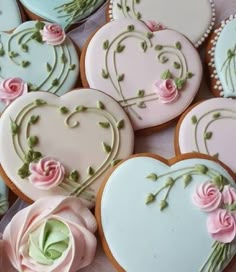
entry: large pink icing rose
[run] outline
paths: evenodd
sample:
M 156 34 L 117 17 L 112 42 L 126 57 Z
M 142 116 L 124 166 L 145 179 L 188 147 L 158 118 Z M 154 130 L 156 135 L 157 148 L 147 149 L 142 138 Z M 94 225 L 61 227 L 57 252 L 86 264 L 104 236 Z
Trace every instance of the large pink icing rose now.
M 59 25 L 55 24 L 45 24 L 45 25 L 42 31 L 41 29 L 40 32 L 42 36 L 43 41 L 47 42 L 46 43 L 54 46 L 59 45 L 63 43 L 66 37 L 66 35 L 63 29 Z
M 43 190 L 47 190 L 57 186 L 62 182 L 64 178 L 65 172 L 64 166 L 58 161 L 50 157 L 45 157 L 41 159 L 36 163 L 30 163 L 29 168 L 30 173 L 31 173 L 29 177 L 28 177 L 30 182 L 36 187 Z
M 150 30 L 151 31 L 153 32 L 166 29 L 166 28 L 163 24 L 159 23 L 155 22 L 157 21 L 150 20 L 146 22 L 146 24 Z
M 94 257 L 96 249 L 96 239 L 93 233 L 96 231 L 97 226 L 95 218 L 89 210 L 82 203 L 77 197 L 69 197 L 55 196 L 40 199 L 30 206 L 22 210 L 15 215 L 12 220 L 6 228 L 3 235 L 7 248 L 7 253 L 11 263 L 17 271 L 26 272 L 75 272 L 91 263 Z
M 1 101 L 7 105 L 8 105 L 17 98 L 22 95 L 28 92 L 28 88 L 27 83 L 26 83 L 20 78 L 6 78 L 8 79 L 4 79 L 0 84 L 0 101 Z
M 172 79 L 168 79 L 166 80 L 160 80 L 155 83 L 155 85 L 156 91 L 158 95 L 161 102 L 164 103 L 170 103 L 174 101 L 178 96 L 178 91 L 177 87 L 175 83 Z
M 226 186 L 225 185 L 222 193 L 223 197 L 223 200 L 224 204 L 228 204 L 230 205 L 234 203 L 236 203 L 236 192 L 235 188 L 231 187 L 233 186 L 227 185 Z
M 206 212 L 210 212 L 215 210 L 219 207 L 222 202 L 222 195 L 217 186 L 210 182 L 206 182 L 201 184 L 200 184 L 197 186 L 192 198 L 195 205 L 200 208 L 204 211 Z
M 229 212 L 229 211 L 222 209 L 218 209 L 213 212 L 209 214 L 207 221 L 207 227 L 208 231 L 211 235 L 214 240 L 224 243 L 231 243 L 236 237 L 236 215 Z

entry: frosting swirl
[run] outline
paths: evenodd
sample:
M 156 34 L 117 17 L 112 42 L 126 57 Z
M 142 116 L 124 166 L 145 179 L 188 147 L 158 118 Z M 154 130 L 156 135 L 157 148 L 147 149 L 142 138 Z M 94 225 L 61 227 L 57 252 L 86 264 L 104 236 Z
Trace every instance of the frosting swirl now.
M 172 79 L 168 79 L 166 80 L 160 80 L 155 83 L 156 92 L 157 92 L 160 101 L 165 104 L 166 103 L 170 103 L 174 101 L 178 96 L 179 95 L 177 87 L 175 83 Z
M 77 197 L 65 197 L 55 196 L 53 197 L 43 198 L 37 201 L 32 205 L 22 210 L 15 215 L 12 220 L 6 228 L 3 234 L 4 239 L 7 247 L 8 257 L 11 263 L 17 271 L 28 272 L 26 271 L 39 272 L 53 272 L 57 271 L 74 272 L 90 264 L 94 256 L 96 248 L 96 239 L 93 234 L 96 230 L 96 220 L 92 214 L 81 202 Z
M 8 78 L 3 80 L 0 84 L 0 101 L 1 101 L 7 105 L 8 105 L 17 98 L 22 95 L 28 92 L 28 88 L 27 83 L 26 83 L 20 78 L 15 78 L 11 77 L 13 78 Z
M 193 195 L 193 203 L 198 207 L 201 209 L 206 212 L 210 212 L 216 210 L 220 205 L 222 201 L 222 195 L 217 186 L 210 182 L 204 182 L 206 183 L 199 184 L 196 188 L 196 190 Z
M 231 243 L 236 237 L 236 215 L 231 213 L 228 211 L 224 209 L 218 209 L 213 212 L 209 214 L 207 221 L 207 228 L 209 233 L 211 234 L 212 238 L 220 242 L 225 243 Z
M 226 187 L 225 185 L 222 193 L 224 205 L 225 204 L 233 205 L 231 204 L 236 203 L 236 191 L 232 186 L 228 185 L 226 185 Z
M 63 180 L 64 179 L 65 171 L 64 167 L 60 162 L 55 160 L 55 159 L 49 157 L 45 157 L 41 159 L 36 163 L 30 163 L 29 168 L 30 173 L 31 173 L 29 177 L 28 177 L 30 182 L 36 187 L 43 190 L 48 190 L 59 185 Z
M 42 31 L 41 29 L 40 32 L 42 36 L 42 40 L 46 42 L 46 43 L 54 46 L 59 45 L 63 43 L 66 37 L 66 35 L 63 29 L 59 25 L 55 24 L 45 24 L 45 25 Z
M 150 20 L 146 22 L 146 24 L 150 31 L 154 32 L 157 31 L 166 29 L 166 28 L 163 24 L 159 23 L 155 22 L 157 21 Z

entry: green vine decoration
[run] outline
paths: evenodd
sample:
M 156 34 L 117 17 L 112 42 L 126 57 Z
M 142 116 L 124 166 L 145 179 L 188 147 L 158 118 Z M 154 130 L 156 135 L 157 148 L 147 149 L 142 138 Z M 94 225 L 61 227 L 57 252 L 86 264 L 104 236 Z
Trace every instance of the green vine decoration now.
M 36 148 L 40 140 L 36 135 L 30 135 L 30 128 L 40 121 L 40 115 L 32 115 L 32 111 L 40 107 L 49 107 L 56 110 L 58 114 L 65 116 L 64 121 L 65 126 L 69 129 L 74 129 L 79 128 L 80 123 L 78 118 L 83 114 L 93 113 L 101 117 L 103 121 L 96 124 L 102 129 L 111 130 L 111 143 L 105 142 L 101 142 L 101 150 L 106 154 L 106 158 L 96 170 L 89 166 L 87 172 L 87 178 L 81 182 L 79 171 L 74 169 L 67 173 L 67 175 L 65 179 L 59 186 L 65 190 L 71 195 L 79 197 L 80 196 L 89 201 L 95 201 L 95 193 L 90 187 L 94 182 L 100 176 L 112 165 L 114 165 L 119 162 L 118 155 L 120 143 L 120 131 L 124 126 L 124 120 L 116 120 L 114 116 L 106 110 L 105 105 L 100 101 L 98 101 L 96 107 L 86 107 L 82 105 L 77 106 L 73 111 L 64 106 L 57 107 L 57 105 L 49 104 L 46 101 L 38 99 L 33 102 L 25 106 L 18 114 L 15 119 L 16 120 L 10 119 L 10 125 L 12 133 L 12 140 L 15 151 L 17 155 L 22 162 L 22 166 L 18 171 L 19 176 L 23 179 L 28 177 L 30 175 L 29 166 L 31 162 L 36 162 L 43 157 L 40 151 L 34 149 Z M 27 145 L 23 144 L 27 141 Z
M 208 143 L 212 138 L 214 136 L 212 131 L 210 129 L 213 124 L 218 121 L 227 119 L 236 120 L 236 111 L 222 108 L 218 108 L 220 109 L 215 109 L 208 112 L 204 114 L 200 117 L 195 116 L 192 116 L 191 121 L 194 126 L 194 133 L 195 147 L 197 152 L 204 153 L 211 155 L 217 158 L 219 158 L 220 154 L 219 153 L 213 154 L 211 154 L 208 147 Z M 205 126 L 203 130 L 202 137 L 204 141 L 204 150 L 201 149 L 199 143 L 199 138 L 198 136 L 200 123 L 206 119 L 206 118 L 210 118 L 210 119 Z
M 65 28 L 67 28 L 73 23 L 77 22 L 80 18 L 82 16 L 96 5 L 97 1 L 98 0 L 73 0 L 66 3 L 64 3 L 64 4 L 57 7 L 55 9 L 59 14 L 63 14 L 57 17 L 59 18 L 63 18 L 66 19 L 66 24 Z
M 69 73 L 75 69 L 75 64 L 73 64 L 71 54 L 66 43 L 58 46 L 51 46 L 52 49 L 53 63 L 45 63 L 45 69 L 47 73 L 46 77 L 40 83 L 36 85 L 28 81 L 28 84 L 30 91 L 34 91 L 43 90 L 48 91 L 56 94 L 65 82 L 69 75 Z M 30 43 L 34 42 L 43 44 L 42 37 L 40 32 L 43 28 L 45 24 L 39 21 L 35 24 L 35 27 L 29 28 L 12 34 L 8 40 L 7 44 L 5 49 L 1 41 L 1 35 L 0 38 L 0 62 L 2 55 L 3 57 L 6 53 L 8 58 L 14 65 L 22 67 L 22 69 L 30 68 L 31 64 L 30 59 L 21 58 L 22 53 L 24 53 L 24 57 L 30 50 Z M 12 49 L 12 45 L 14 42 L 20 50 L 14 51 Z M 0 76 L 3 80 L 6 76 L 2 74 Z M 4 72 L 2 69 L 2 73 Z
M 142 16 L 140 12 L 136 11 L 136 5 L 137 5 L 142 1 L 140 0 L 131 0 L 130 6 L 127 2 L 129 1 L 125 0 L 120 0 L 120 3 L 117 3 L 117 8 L 122 11 L 124 17 L 129 18 L 134 18 L 139 20 L 142 19 Z
M 236 90 L 235 73 L 236 75 L 236 44 L 233 49 L 229 49 L 227 52 L 227 57 L 221 68 L 221 72 L 224 71 L 225 81 L 226 79 L 226 84 L 230 91 L 235 92 Z

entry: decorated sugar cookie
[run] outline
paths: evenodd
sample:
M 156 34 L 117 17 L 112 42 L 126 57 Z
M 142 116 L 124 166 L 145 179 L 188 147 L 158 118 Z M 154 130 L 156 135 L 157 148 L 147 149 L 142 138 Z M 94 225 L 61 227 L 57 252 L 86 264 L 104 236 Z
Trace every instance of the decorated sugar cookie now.
M 193 99 L 199 88 L 202 75 L 202 65 L 198 54 L 196 50 L 189 41 L 183 35 L 171 30 L 165 30 L 153 32 L 141 21 L 129 19 L 111 21 L 96 32 L 96 33 L 83 49 L 81 66 L 82 80 L 83 85 L 102 90 L 114 97 L 127 112 L 129 114 L 135 130 L 140 130 L 155 127 L 159 128 L 174 119 L 186 109 Z
M 5 184 L 1 178 L 0 181 L 0 216 L 4 214 L 8 209 L 9 208 L 8 197 L 8 190 Z
M 234 150 L 236 127 L 236 101 L 225 98 L 214 98 L 200 103 L 187 110 L 180 119 L 176 131 L 175 144 L 176 152 L 178 153 L 198 152 L 210 155 L 217 158 L 222 161 L 227 165 L 236 173 L 236 164 L 234 156 L 236 149 Z
M 4 230 L 2 243 L 5 249 L 2 253 L 5 271 L 18 271 L 25 272 L 29 271 L 40 272 L 46 271 L 48 272 L 59 271 L 76 272 L 80 269 L 89 265 L 93 260 L 96 250 L 96 238 L 94 234 L 97 227 L 96 221 L 92 213 L 85 207 L 84 207 L 79 199 L 72 197 L 51 196 L 47 198 L 43 198 L 37 201 L 33 204 L 19 211 L 13 218 Z
M 14 100 L 20 96 L 30 91 L 36 91 L 41 90 L 50 92 L 61 95 L 71 89 L 77 84 L 79 72 L 79 61 L 77 51 L 71 40 L 66 35 L 64 31 L 59 25 L 40 22 L 41 21 L 29 21 L 22 24 L 10 34 L 4 33 L 0 33 L 0 107 L 1 111 Z
M 127 116 L 118 103 L 108 96 L 98 91 L 89 89 L 78 89 L 60 97 L 47 92 L 32 92 L 18 98 L 4 111 L 1 117 L 0 129 L 1 171 L 5 181 L 19 196 L 28 201 L 34 201 L 44 196 L 63 195 L 77 196 L 89 207 L 93 207 L 100 184 L 108 170 L 122 159 L 133 153 L 133 129 Z
M 168 0 L 137 0 L 139 1 L 131 0 L 110 0 L 108 4 L 109 5 L 108 12 L 108 20 L 127 18 L 132 18 L 142 20 L 150 24 L 161 23 L 170 29 L 174 29 L 182 33 L 189 38 L 196 47 L 200 46 L 205 40 L 209 34 L 215 22 L 215 9 L 213 0 L 174 0 L 176 1 Z
M 141 154 L 132 157 L 120 164 L 111 174 L 104 183 L 99 194 L 96 207 L 96 214 L 99 225 L 99 231 L 106 253 L 118 271 L 134 271 L 138 272 L 149 271 L 158 271 L 173 272 L 173 266 L 175 271 L 194 271 L 207 272 L 212 271 L 216 272 L 231 271 L 229 264 L 236 254 L 236 187 L 233 174 L 226 166 L 208 156 L 190 154 L 178 157 L 168 161 L 158 156 L 149 154 Z
M 60 24 L 62 27 L 67 28 L 72 24 L 80 21 L 90 15 L 100 7 L 104 0 L 52 0 L 54 1 L 48 0 L 41 1 L 35 0 L 19 0 L 25 8 L 27 13 L 32 20 L 38 17 L 47 21 L 54 22 Z
M 0 3 L 0 31 L 10 31 L 19 26 L 22 22 L 22 15 L 16 0 L 1 0 Z
M 221 23 L 214 31 L 209 41 L 206 52 L 207 53 L 206 58 L 210 75 L 211 90 L 215 96 L 231 97 L 234 98 L 236 97 L 236 80 L 235 76 L 236 70 L 236 42 L 235 38 L 236 30 L 236 15 L 232 15 L 227 19 L 221 22 Z

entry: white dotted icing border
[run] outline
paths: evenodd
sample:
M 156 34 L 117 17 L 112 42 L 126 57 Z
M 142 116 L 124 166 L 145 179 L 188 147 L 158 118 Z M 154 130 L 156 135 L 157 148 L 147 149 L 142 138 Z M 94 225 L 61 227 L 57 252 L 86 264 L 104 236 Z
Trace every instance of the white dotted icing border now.
M 212 45 L 211 49 L 206 53 L 210 56 L 210 61 L 208 64 L 208 66 L 212 69 L 211 76 L 210 74 L 211 79 L 215 79 L 216 81 L 216 82 L 213 88 L 215 89 L 213 90 L 219 91 L 220 96 L 224 96 L 224 93 L 223 88 L 216 70 L 215 61 L 215 51 L 216 45 L 221 33 L 226 25 L 231 21 L 236 18 L 236 13 L 235 15 L 231 15 L 229 18 L 222 21 L 220 27 L 214 30 L 215 36 L 211 41 L 210 41 Z
M 215 23 L 216 18 L 215 7 L 214 0 L 209 0 L 209 1 L 211 5 L 212 13 L 212 17 L 211 22 L 208 28 L 202 37 L 198 42 L 196 42 L 194 46 L 197 48 L 201 45 L 203 44 L 203 43 L 209 35 L 213 28 Z M 109 19 L 112 21 L 113 19 L 114 21 L 112 12 L 113 8 L 113 0 L 110 0 L 109 5 L 108 11 L 109 15 Z

